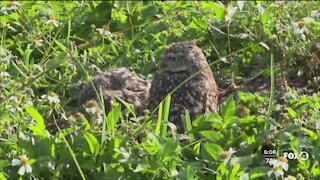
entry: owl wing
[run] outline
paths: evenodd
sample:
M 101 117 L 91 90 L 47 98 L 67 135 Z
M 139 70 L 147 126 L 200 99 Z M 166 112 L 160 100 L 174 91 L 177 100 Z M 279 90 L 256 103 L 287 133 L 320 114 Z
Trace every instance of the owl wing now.
M 165 73 L 161 73 L 161 71 L 160 71 L 158 72 L 157 72 L 153 81 L 150 88 L 149 95 L 149 100 L 148 107 L 151 111 L 155 110 L 155 109 L 159 104 L 166 96 L 168 93 L 172 91 L 172 87 L 170 87 L 170 83 L 166 81 L 170 80 L 170 76 L 166 75 Z

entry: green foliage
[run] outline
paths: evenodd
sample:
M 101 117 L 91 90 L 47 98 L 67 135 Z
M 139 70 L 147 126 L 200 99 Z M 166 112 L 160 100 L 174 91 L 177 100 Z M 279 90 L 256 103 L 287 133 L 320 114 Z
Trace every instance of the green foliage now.
M 307 160 L 294 160 L 287 158 L 289 167 L 278 179 L 283 179 L 289 175 L 302 179 L 318 179 L 320 175 L 319 161 L 320 147 L 319 136 L 320 124 L 319 61 L 320 53 L 319 49 L 320 17 L 319 2 L 262 2 L 236 1 L 223 3 L 203 1 L 187 2 L 135 1 L 41 2 L 27 1 L 23 2 L 4 1 L 0 3 L 1 32 L 0 49 L 0 179 L 184 179 L 274 179 L 277 174 L 263 152 L 270 150 L 276 150 L 274 157 L 277 161 L 286 151 L 298 154 L 305 150 L 309 155 Z M 232 83 L 240 84 L 242 90 L 224 100 L 220 106 L 220 112 L 204 114 L 192 120 L 187 109 L 183 120 L 187 134 L 177 134 L 173 124 L 169 121 L 170 113 L 171 94 L 160 104 L 157 119 L 152 118 L 153 113 L 138 117 L 132 105 L 120 99 L 113 106 L 112 110 L 103 114 L 102 123 L 89 122 L 82 116 L 78 122 L 69 117 L 70 127 L 59 131 L 56 135 L 49 134 L 45 127 L 47 121 L 64 117 L 66 113 L 76 108 L 76 99 L 78 95 L 77 84 L 81 81 L 89 82 L 96 73 L 109 68 L 126 66 L 149 79 L 156 70 L 164 48 L 169 44 L 186 40 L 196 40 L 205 53 L 220 88 L 225 90 Z M 21 167 L 12 166 L 13 159 L 23 160 L 21 155 L 26 155 L 30 159 L 23 162 L 32 166 L 32 172 L 20 176 L 18 172 Z M 256 91 L 266 83 L 267 88 Z M 101 94 L 101 90 L 97 88 L 97 94 Z

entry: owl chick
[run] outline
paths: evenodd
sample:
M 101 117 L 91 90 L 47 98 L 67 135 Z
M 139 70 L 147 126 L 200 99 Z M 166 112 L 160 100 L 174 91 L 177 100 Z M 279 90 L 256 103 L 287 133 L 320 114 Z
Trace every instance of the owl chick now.
M 135 73 L 126 68 L 120 68 L 110 69 L 100 74 L 96 75 L 92 81 L 82 86 L 80 92 L 77 109 L 68 114 L 68 116 L 75 116 L 80 113 L 84 115 L 89 120 L 91 116 L 87 109 L 102 113 L 101 112 L 101 107 L 97 106 L 100 102 L 98 98 L 97 93 L 99 94 L 101 88 L 103 97 L 105 109 L 107 114 L 112 108 L 112 100 L 117 98 L 117 97 L 122 99 L 127 102 L 132 103 L 135 107 L 138 115 L 143 113 L 146 107 L 150 86 L 150 82 L 145 80 Z M 47 124 L 47 128 L 51 133 L 55 133 L 58 130 L 53 120 Z M 69 125 L 67 120 L 62 119 L 58 119 L 57 123 L 59 127 L 64 128 Z
M 199 73 L 177 89 L 171 96 L 171 104 L 169 121 L 175 124 L 179 133 L 183 132 L 183 128 L 181 115 L 184 115 L 186 109 L 188 109 L 190 113 L 191 119 L 194 119 L 201 114 L 209 112 L 217 112 L 218 107 L 217 104 L 217 86 L 213 76 L 213 74 L 207 61 L 201 49 L 192 41 L 187 41 L 175 44 L 165 50 L 161 60 L 159 69 L 155 76 L 150 88 L 149 97 L 149 101 L 148 108 L 153 111 L 165 97 L 188 78 L 196 73 Z
M 145 110 L 149 91 L 150 87 L 150 83 L 140 77 L 140 76 L 126 68 L 122 67 L 123 68 L 110 69 L 96 76 L 91 83 L 85 84 L 80 93 L 78 104 L 79 106 L 91 99 L 97 99 L 97 95 L 94 86 L 99 94 L 100 88 L 101 88 L 103 93 L 105 108 L 107 112 L 111 110 L 111 100 L 116 97 L 120 98 L 130 103 L 134 104 L 138 114 L 140 114 Z

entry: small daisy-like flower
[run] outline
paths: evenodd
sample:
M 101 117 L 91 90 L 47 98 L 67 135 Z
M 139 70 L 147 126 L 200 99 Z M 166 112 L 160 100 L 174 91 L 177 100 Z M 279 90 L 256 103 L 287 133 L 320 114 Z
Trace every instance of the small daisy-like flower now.
M 272 132 L 273 131 L 277 130 L 277 126 L 276 126 L 272 124 L 271 123 L 269 128 Z
M 262 4 L 258 4 L 257 7 L 259 14 L 262 14 L 260 15 L 264 14 L 265 10 L 264 6 Z
M 242 10 L 244 6 L 245 1 L 237 1 L 237 5 L 238 5 L 240 11 L 242 11 Z
M 310 23 L 315 22 L 314 18 L 310 17 L 304 17 L 303 20 L 305 24 L 309 24 Z
M 9 11 L 16 10 L 20 7 L 18 6 L 20 6 L 22 5 L 18 2 L 12 1 L 8 3 L 7 6 L 3 7 L 0 9 L 0 13 L 7 14 L 8 14 Z
M 36 39 L 38 38 L 32 40 L 32 42 L 38 47 L 44 46 L 43 45 L 43 40 L 41 39 Z
M 316 122 L 315 125 L 317 130 L 320 130 L 320 122 Z
M 52 24 L 56 27 L 59 27 L 60 26 L 60 22 L 58 21 L 57 21 L 55 16 L 50 16 L 49 20 L 46 21 L 45 24 Z
M 60 102 L 60 100 L 58 96 L 55 92 L 51 92 L 47 95 L 42 95 L 41 98 L 47 98 L 49 101 L 49 103 L 55 103 L 56 104 Z
M 89 100 L 85 105 L 85 111 L 90 114 L 90 118 L 95 120 L 96 123 L 100 125 L 101 124 L 103 123 L 103 111 L 100 107 L 96 100 Z
M 286 180 L 297 180 L 297 178 L 293 176 L 289 175 L 283 179 Z
M 225 9 L 225 18 L 227 21 L 231 20 L 235 13 L 236 13 L 237 9 L 237 7 L 229 6 Z
M 109 30 L 102 27 L 103 28 L 96 28 L 96 29 L 101 35 L 106 36 L 112 34 Z
M 47 165 L 49 169 L 54 170 L 55 170 L 55 163 L 53 162 L 48 162 Z
M 4 71 L 0 71 L 0 77 L 9 77 L 11 75 L 9 73 Z
M 12 27 L 10 23 L 5 23 L 5 27 L 14 32 L 18 32 L 17 31 L 14 27 Z
M 10 100 L 10 104 L 5 107 L 11 110 L 9 111 L 13 113 L 19 111 L 17 112 L 22 112 L 22 108 L 20 107 L 21 103 L 22 96 L 21 94 L 23 93 L 18 93 L 14 96 L 12 96 L 8 99 Z
M 22 176 L 23 175 L 26 173 L 30 173 L 32 172 L 32 168 L 30 164 L 29 163 L 29 159 L 26 155 L 22 155 L 21 157 L 20 155 L 20 159 L 13 159 L 12 162 L 12 166 L 14 166 L 21 165 L 21 166 L 18 171 L 18 174 Z
M 3 48 L 0 47 L 0 62 L 2 62 L 9 63 L 14 57 L 11 52 L 12 51 L 7 50 L 9 49 Z
M 101 114 L 97 116 L 99 117 L 96 118 L 96 123 L 99 125 L 103 123 L 103 116 Z
M 269 178 L 273 173 L 276 177 L 277 177 L 285 175 L 284 174 L 283 169 L 279 166 L 275 167 L 273 167 L 272 170 L 271 170 L 267 172 Z
M 307 31 L 309 30 L 305 27 L 305 22 L 303 21 L 299 21 L 297 22 L 293 22 L 292 24 L 293 28 L 293 32 L 296 34 L 302 34 Z
M 97 66 L 93 64 L 89 66 L 89 69 L 97 71 L 99 73 L 103 72 L 101 70 L 101 69 Z
M 90 114 L 102 114 L 102 110 L 100 108 L 98 104 L 95 100 L 90 100 L 86 103 L 87 107 L 85 109 L 86 112 Z
M 287 171 L 289 166 L 288 164 L 288 160 L 284 157 L 280 156 L 282 157 L 279 157 L 279 159 L 272 161 L 271 165 L 273 165 L 273 167 L 280 167 L 284 170 Z
M 310 16 L 314 18 L 315 18 L 319 17 L 320 13 L 320 9 L 316 10 L 311 11 L 311 15 Z
M 267 173 L 269 177 L 273 174 L 277 177 L 282 176 L 283 176 L 284 172 L 284 171 L 288 171 L 289 166 L 288 163 L 287 159 L 286 158 L 281 156 L 280 158 L 275 160 L 270 163 L 273 167 L 272 170 L 268 171 L 268 173 Z

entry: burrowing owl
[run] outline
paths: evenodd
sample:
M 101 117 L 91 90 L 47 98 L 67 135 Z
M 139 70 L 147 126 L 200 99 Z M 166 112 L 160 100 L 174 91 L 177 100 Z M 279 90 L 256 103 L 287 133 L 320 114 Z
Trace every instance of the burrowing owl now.
M 151 110 L 155 109 L 158 105 L 166 96 L 169 93 L 173 90 L 180 84 L 188 78 L 198 72 L 202 71 L 179 88 L 172 94 L 171 99 L 170 117 L 169 120 L 175 124 L 178 132 L 183 132 L 182 120 L 181 115 L 185 114 L 185 109 L 188 109 L 193 120 L 201 114 L 208 112 L 217 112 L 217 87 L 211 70 L 205 56 L 200 48 L 196 46 L 195 42 L 189 41 L 173 44 L 172 46 L 165 50 L 160 63 L 160 67 L 153 80 L 149 95 L 149 109 Z
M 84 85 L 80 89 L 80 95 L 78 101 L 78 108 L 67 115 L 70 116 L 76 116 L 79 112 L 85 115 L 90 121 L 90 116 L 87 111 L 87 109 L 95 106 L 100 103 L 97 97 L 97 93 L 100 93 L 101 88 L 103 97 L 106 113 L 107 113 L 112 109 L 111 100 L 117 97 L 122 99 L 127 102 L 131 103 L 135 106 L 138 115 L 143 113 L 146 107 L 150 87 L 150 83 L 140 77 L 140 76 L 126 68 L 116 68 L 114 69 L 110 69 L 100 74 L 96 75 L 92 81 Z M 57 131 L 54 121 L 47 123 L 47 129 L 53 133 Z M 69 125 L 69 122 L 63 119 L 58 119 L 57 123 L 59 127 L 63 128 Z M 100 110 L 95 110 L 96 113 Z
M 95 87 L 98 92 L 101 86 L 103 94 L 105 106 L 106 111 L 110 111 L 111 107 L 111 99 L 117 97 L 121 98 L 127 102 L 134 104 L 138 114 L 141 114 L 146 107 L 147 100 L 149 92 L 150 87 L 150 83 L 140 77 L 140 76 L 126 68 L 117 68 L 115 69 L 110 69 L 96 76 L 92 81 L 94 86 L 90 83 L 85 85 L 80 92 L 79 103 L 77 104 L 81 105 L 91 99 L 96 99 L 97 97 L 96 92 L 93 87 Z

